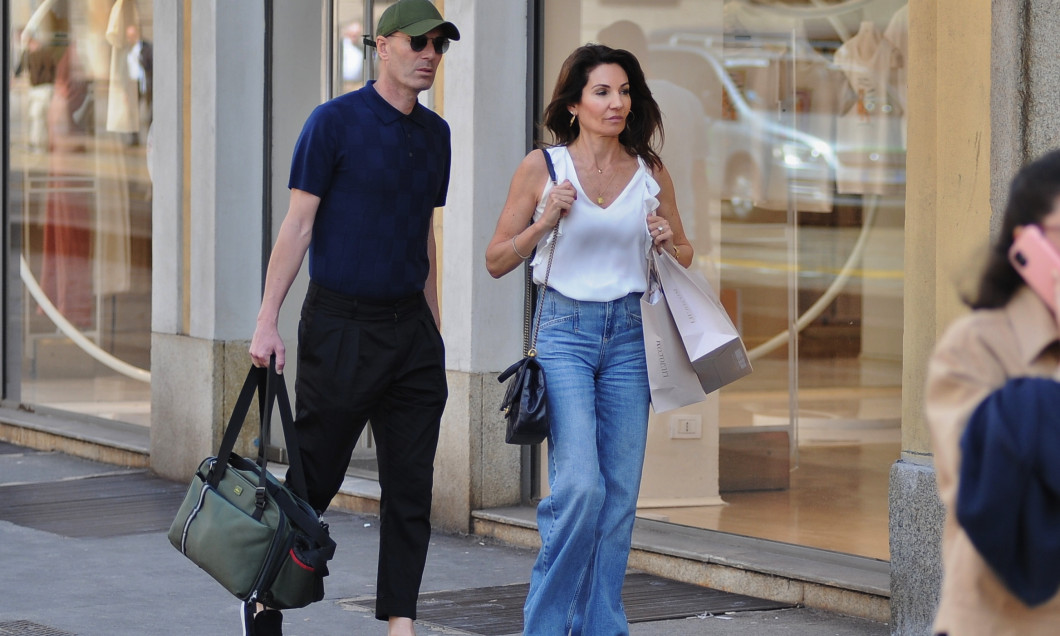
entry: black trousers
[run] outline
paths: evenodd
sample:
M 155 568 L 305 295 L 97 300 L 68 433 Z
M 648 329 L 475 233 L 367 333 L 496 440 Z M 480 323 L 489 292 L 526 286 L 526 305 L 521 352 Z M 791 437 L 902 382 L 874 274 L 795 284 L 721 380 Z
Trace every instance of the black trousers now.
M 380 511 L 380 543 L 377 580 L 376 617 L 384 621 L 391 616 L 416 618 L 416 604 L 429 542 L 434 463 L 441 417 L 447 397 L 443 342 L 423 294 L 392 302 L 366 301 L 339 294 L 311 283 L 303 305 L 299 327 L 295 425 L 305 468 L 309 503 L 319 511 L 325 510 L 341 486 L 354 446 L 370 419 L 377 453 L 381 492 Z

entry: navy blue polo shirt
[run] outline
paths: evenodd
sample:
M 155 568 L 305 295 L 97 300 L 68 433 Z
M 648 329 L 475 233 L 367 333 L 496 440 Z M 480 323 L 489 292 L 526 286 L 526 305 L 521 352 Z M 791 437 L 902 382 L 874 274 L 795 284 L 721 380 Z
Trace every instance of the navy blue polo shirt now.
M 309 271 L 311 280 L 330 290 L 357 297 L 387 300 L 405 297 L 423 290 L 429 269 L 427 242 L 434 207 L 445 205 L 451 161 L 450 129 L 440 116 L 419 104 L 407 116 L 383 100 L 371 82 L 363 88 L 322 103 L 309 116 L 294 149 L 289 186 L 321 197 L 309 249 Z

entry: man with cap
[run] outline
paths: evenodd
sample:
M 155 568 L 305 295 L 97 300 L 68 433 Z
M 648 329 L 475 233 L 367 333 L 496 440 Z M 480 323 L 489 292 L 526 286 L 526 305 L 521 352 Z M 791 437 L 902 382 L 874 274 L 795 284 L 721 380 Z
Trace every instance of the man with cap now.
M 388 621 L 389 636 L 414 634 L 416 603 L 429 542 L 434 460 L 447 389 L 438 316 L 433 209 L 445 204 L 451 161 L 450 130 L 444 119 L 417 102 L 418 94 L 432 86 L 444 52 L 461 34 L 428 0 L 399 0 L 381 14 L 373 43 L 379 59 L 378 80 L 318 106 L 308 118 L 295 147 L 289 183 L 292 197 L 270 258 L 261 307 L 249 351 L 254 365 L 266 366 L 274 355 L 278 372 L 285 366 L 285 349 L 277 328 L 279 310 L 308 250 L 310 282 L 298 329 L 295 425 L 305 469 L 309 503 L 322 514 L 341 486 L 355 443 L 370 420 L 377 453 L 381 498 L 376 618 Z M 280 612 L 248 604 L 243 613 L 245 631 L 256 636 L 280 635 Z

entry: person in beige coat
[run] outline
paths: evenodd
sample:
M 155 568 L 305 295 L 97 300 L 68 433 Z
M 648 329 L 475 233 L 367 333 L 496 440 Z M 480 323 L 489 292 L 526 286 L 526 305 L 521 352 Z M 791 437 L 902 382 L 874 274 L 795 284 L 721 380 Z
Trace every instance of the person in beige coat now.
M 998 395 L 1002 389 L 1023 378 L 1060 380 L 1060 334 L 1057 318 L 1042 299 L 1028 286 L 1008 261 L 1008 251 L 1016 236 L 1028 225 L 1037 225 L 1051 244 L 1060 250 L 1060 151 L 1053 151 L 1023 168 L 1013 180 L 1001 230 L 991 250 L 974 297 L 966 300 L 974 311 L 952 323 L 938 343 L 929 362 L 926 401 L 926 413 L 932 439 L 939 492 L 946 511 L 942 544 L 943 578 L 941 597 L 934 625 L 935 633 L 950 636 L 1027 636 L 1060 634 L 1060 597 L 1053 588 L 1045 590 L 1046 601 L 1029 605 L 1019 598 L 977 549 L 967 529 L 958 521 L 957 508 L 961 483 L 962 437 L 981 403 Z M 1060 416 L 1041 421 L 1040 426 L 1060 426 Z M 1023 421 L 1011 424 L 1017 427 L 1030 425 Z M 1013 492 L 1008 495 L 1017 499 L 1022 493 Z M 1022 546 L 1033 554 L 1035 546 Z

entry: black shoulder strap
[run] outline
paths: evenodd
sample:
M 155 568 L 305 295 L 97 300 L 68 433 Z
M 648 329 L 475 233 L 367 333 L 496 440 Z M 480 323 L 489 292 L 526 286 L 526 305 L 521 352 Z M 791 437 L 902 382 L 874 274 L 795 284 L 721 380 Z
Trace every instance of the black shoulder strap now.
M 546 148 L 541 148 L 541 152 L 543 153 L 548 170 L 552 184 L 556 186 L 557 180 L 556 174 L 553 162 L 551 158 L 550 154 Z

